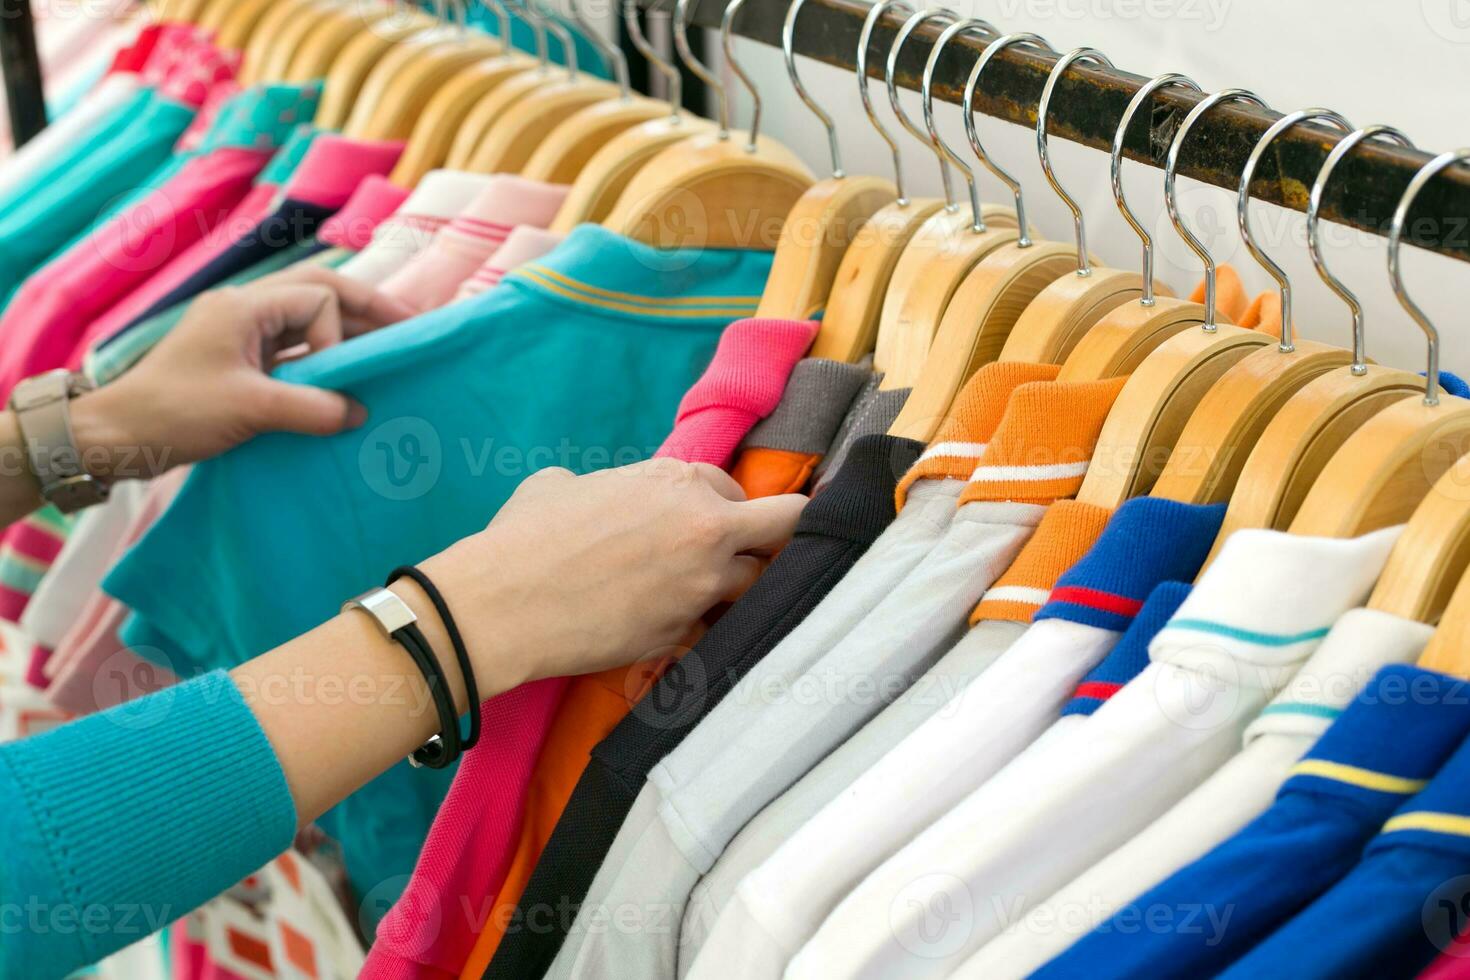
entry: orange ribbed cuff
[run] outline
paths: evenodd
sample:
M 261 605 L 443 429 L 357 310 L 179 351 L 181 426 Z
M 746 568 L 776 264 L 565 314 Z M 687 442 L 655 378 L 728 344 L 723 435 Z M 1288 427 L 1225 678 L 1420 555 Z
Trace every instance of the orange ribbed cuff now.
M 983 597 L 970 618 L 971 626 L 985 620 L 1003 620 L 1029 624 L 1038 609 L 1044 604 L 1059 578 L 1088 552 L 1101 535 L 1112 514 L 1107 508 L 1071 500 L 1061 500 L 1050 506 L 1030 539 L 1009 568 Z
M 902 478 L 896 490 L 896 502 L 899 510 L 904 506 L 909 488 L 920 479 L 969 479 L 991 436 L 1004 417 L 1012 393 L 1022 386 L 1034 382 L 1055 380 L 1060 370 L 1060 365 L 1044 365 L 1021 362 L 997 362 L 982 366 L 960 392 L 934 439 L 919 460 Z
M 803 492 L 815 469 L 822 459 L 822 455 L 759 447 L 754 447 L 741 451 L 730 473 L 751 500 L 778 495 Z
M 1082 484 L 1104 422 L 1127 377 L 1117 377 L 1094 382 L 1049 382 L 1029 384 L 1016 390 L 984 456 L 960 498 L 960 504 L 976 501 L 1002 501 L 1043 503 L 1074 496 Z

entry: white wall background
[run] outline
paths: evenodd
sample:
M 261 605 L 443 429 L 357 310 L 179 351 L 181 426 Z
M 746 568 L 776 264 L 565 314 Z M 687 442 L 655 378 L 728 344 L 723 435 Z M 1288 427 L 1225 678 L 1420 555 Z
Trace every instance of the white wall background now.
M 1004 31 L 1035 31 L 1063 51 L 1082 45 L 1098 47 L 1124 69 L 1148 76 L 1182 70 L 1208 91 L 1234 86 L 1250 87 L 1282 113 L 1309 106 L 1330 106 L 1360 126 L 1386 122 L 1400 127 L 1424 149 L 1436 153 L 1470 143 L 1470 0 L 956 0 L 948 5 L 963 15 L 985 17 Z M 1365 300 L 1370 357 L 1395 367 L 1423 370 L 1423 337 L 1395 300 L 1387 281 L 1385 243 L 1379 238 L 1323 222 L 1332 267 Z M 1297 327 L 1301 337 L 1350 344 L 1347 308 L 1317 278 L 1305 248 L 1305 216 L 1256 203 L 1256 234 L 1288 271 L 1297 290 Z M 1112 204 L 1106 154 L 1054 139 L 1053 156 L 1059 175 L 1085 208 L 1092 251 L 1108 265 L 1137 265 L 1138 242 Z M 1441 328 L 1445 368 L 1470 375 L 1470 333 L 1462 312 L 1470 306 L 1470 266 L 1406 247 L 1406 275 L 1413 293 Z M 828 170 L 824 132 L 788 86 L 780 51 L 742 39 L 736 47 L 742 64 L 763 86 L 765 130 L 798 150 L 820 175 Z M 863 116 L 853 75 L 800 59 L 803 81 L 837 119 L 847 170 L 890 176 L 886 149 Z M 1023 181 L 1033 222 L 1047 237 L 1071 236 L 1070 216 L 1041 175 L 1032 132 L 994 119 L 981 119 L 980 132 L 992 154 Z M 1239 240 L 1234 218 L 1234 194 L 1182 179 L 1181 196 L 1192 228 L 1214 232 L 1208 239 L 1219 261 L 1233 262 L 1254 292 L 1273 284 Z M 1162 206 L 1162 172 L 1130 162 L 1125 180 L 1130 202 L 1141 218 L 1153 217 L 1160 247 L 1159 278 L 1184 293 L 1199 279 L 1200 267 L 1169 226 Z M 941 187 L 932 155 L 904 135 L 906 168 L 912 192 L 938 196 Z M 939 108 L 940 126 L 957 149 L 967 147 L 958 108 L 947 103 Z M 1009 202 L 1002 185 L 979 166 L 984 200 Z M 748 124 L 749 100 L 740 99 L 735 119 Z M 917 94 L 905 93 L 915 120 L 920 110 Z

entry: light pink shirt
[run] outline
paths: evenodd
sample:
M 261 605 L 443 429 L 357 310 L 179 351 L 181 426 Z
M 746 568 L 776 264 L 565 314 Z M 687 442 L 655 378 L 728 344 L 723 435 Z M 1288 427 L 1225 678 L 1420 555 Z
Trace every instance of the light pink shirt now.
M 394 184 L 385 176 L 369 175 L 361 181 L 341 209 L 320 227 L 318 239 L 329 245 L 359 251 L 368 246 L 378 226 L 397 211 L 409 196 L 409 191 Z
M 454 297 L 455 301 L 463 300 L 492 288 L 500 283 L 504 276 L 521 265 L 538 259 L 552 251 L 564 239 L 564 235 L 528 225 L 520 225 L 513 229 L 505 241 L 480 267 L 476 272 L 462 283 Z

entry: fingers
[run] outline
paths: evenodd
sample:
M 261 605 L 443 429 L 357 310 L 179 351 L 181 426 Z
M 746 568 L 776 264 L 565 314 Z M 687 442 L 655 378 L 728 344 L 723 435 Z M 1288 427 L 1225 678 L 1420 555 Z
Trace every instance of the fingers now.
M 691 467 L 696 477 L 709 486 L 727 500 L 737 502 L 747 501 L 747 495 L 738 482 L 725 471 L 711 464 L 705 463 L 694 463 Z
M 361 404 L 341 393 L 311 386 L 286 383 L 261 376 L 261 405 L 259 423 L 263 431 L 284 431 L 310 435 L 327 436 L 361 425 L 366 418 L 366 410 Z
M 747 554 L 771 554 L 785 545 L 793 535 L 802 511 L 808 501 L 807 497 L 797 494 L 787 494 L 732 504 L 732 542 L 737 552 Z
M 322 267 L 307 265 L 295 267 L 262 279 L 257 285 L 257 290 L 273 290 L 284 287 L 315 287 L 326 291 L 333 299 L 343 326 L 342 336 L 352 337 L 417 315 L 417 310 L 403 301 L 381 293 L 372 285 L 354 280 Z

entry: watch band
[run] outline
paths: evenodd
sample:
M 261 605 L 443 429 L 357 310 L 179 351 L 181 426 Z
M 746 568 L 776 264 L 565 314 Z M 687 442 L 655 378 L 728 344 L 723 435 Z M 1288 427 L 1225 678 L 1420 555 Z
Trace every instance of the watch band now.
M 341 610 L 358 609 L 368 614 L 388 638 L 394 640 L 408 652 L 423 676 L 435 703 L 440 722 L 440 733 L 433 736 L 409 756 L 409 763 L 417 767 L 443 768 L 453 763 L 462 752 L 458 719 L 447 677 L 417 623 L 417 617 L 403 599 L 387 588 L 376 588 L 345 602 Z
M 64 513 L 71 513 L 107 500 L 110 487 L 107 483 L 87 473 L 71 426 L 70 401 L 94 387 L 85 376 L 64 370 L 54 370 L 22 381 L 12 392 L 9 407 L 15 412 L 30 469 L 38 480 L 43 498 Z

